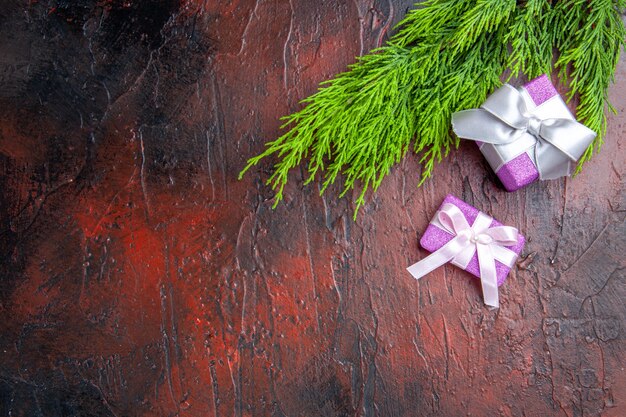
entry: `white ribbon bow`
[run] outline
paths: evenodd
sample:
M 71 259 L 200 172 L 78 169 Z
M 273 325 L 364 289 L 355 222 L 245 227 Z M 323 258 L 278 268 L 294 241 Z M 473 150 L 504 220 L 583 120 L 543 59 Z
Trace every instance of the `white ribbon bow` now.
M 480 211 L 471 227 L 460 209 L 452 204 L 446 202 L 438 213 L 437 218 L 442 228 L 455 237 L 439 249 L 420 261 L 407 268 L 414 278 L 418 279 L 448 262 L 452 261 L 463 268 L 467 267 L 476 252 L 478 258 L 482 290 L 485 304 L 494 307 L 499 307 L 499 303 L 496 268 L 496 260 L 511 268 L 513 267 L 517 258 L 517 254 L 504 246 L 514 246 L 518 241 L 518 229 L 511 227 L 505 226 L 489 227 L 494 219 Z
M 545 118 L 539 114 L 533 114 L 528 109 L 521 92 L 506 83 L 485 100 L 480 109 L 473 109 L 456 112 L 452 115 L 453 130 L 460 138 L 487 143 L 500 147 L 503 154 L 508 155 L 510 160 L 524 152 L 530 147 L 534 149 L 533 155 L 537 169 L 542 180 L 559 178 L 570 175 L 572 169 L 596 136 L 595 132 L 574 120 L 563 118 Z

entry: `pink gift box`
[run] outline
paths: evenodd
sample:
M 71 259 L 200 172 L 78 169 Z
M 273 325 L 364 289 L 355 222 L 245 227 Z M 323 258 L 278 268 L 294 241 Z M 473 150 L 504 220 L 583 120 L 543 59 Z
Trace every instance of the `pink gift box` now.
M 437 213 L 432 220 L 419 242 L 422 247 L 430 252 L 434 252 L 439 249 L 455 237 L 449 232 L 438 227 L 436 221 Z M 443 201 L 439 209 L 440 211 L 445 203 L 450 203 L 458 207 L 465 217 L 471 226 L 479 213 L 479 210 L 452 195 L 448 195 Z M 497 282 L 499 287 L 505 281 L 510 270 L 508 266 L 496 261 Z M 475 254 L 465 269 L 468 272 L 474 275 L 475 277 L 480 278 L 480 272 L 477 254 Z M 525 246 L 525 237 L 520 233 L 518 237 L 517 245 L 505 247 L 519 255 Z M 501 223 L 494 219 L 489 227 L 503 226 Z
M 533 160 L 527 152 L 523 153 L 500 166 L 500 163 L 498 155 L 497 146 L 490 144 L 477 142 L 480 149 L 494 171 L 501 181 L 507 191 L 514 191 L 524 187 L 535 181 L 539 178 L 539 173 Z M 540 111 L 544 108 L 552 113 L 556 111 L 559 116 L 574 120 L 573 116 L 549 79 L 545 74 L 532 80 L 519 89 L 526 97 L 529 110 Z

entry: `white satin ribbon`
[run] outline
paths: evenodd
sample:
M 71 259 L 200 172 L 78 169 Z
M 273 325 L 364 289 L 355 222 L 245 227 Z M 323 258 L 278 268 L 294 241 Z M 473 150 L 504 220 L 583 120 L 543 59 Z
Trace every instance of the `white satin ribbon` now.
M 486 99 L 479 109 L 473 109 L 456 112 L 452 115 L 453 131 L 461 138 L 491 144 L 504 157 L 503 164 L 517 156 L 530 150 L 541 179 L 554 179 L 570 175 L 576 162 L 583 154 L 596 137 L 596 133 L 575 120 L 562 117 L 551 117 L 538 107 L 532 111 L 527 104 L 523 93 L 506 83 Z M 568 114 L 566 106 L 562 104 L 566 114 Z
M 513 267 L 517 258 L 517 254 L 506 247 L 518 243 L 518 229 L 507 226 L 490 227 L 493 219 L 480 211 L 471 227 L 460 209 L 452 204 L 446 202 L 436 216 L 437 225 L 455 237 L 439 249 L 420 261 L 406 268 L 413 277 L 418 279 L 448 262 L 452 262 L 465 269 L 476 252 L 478 258 L 483 296 L 485 304 L 494 307 L 499 307 L 496 267 L 496 260 L 511 268 Z

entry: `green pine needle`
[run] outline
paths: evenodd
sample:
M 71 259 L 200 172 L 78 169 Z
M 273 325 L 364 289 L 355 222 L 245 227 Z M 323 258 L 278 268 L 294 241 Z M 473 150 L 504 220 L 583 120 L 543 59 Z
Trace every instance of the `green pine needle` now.
M 450 119 L 453 112 L 478 106 L 498 86 L 505 71 L 509 71 L 509 78 L 523 74 L 529 78 L 551 72 L 554 51 L 560 52 L 557 62 L 562 80 L 570 84 L 570 97 L 579 96 L 578 118 L 600 134 L 581 160 L 582 165 L 601 144 L 606 128 L 607 89 L 612 79 L 626 33 L 620 15 L 626 7 L 626 0 L 563 0 L 553 4 L 547 0 L 529 0 L 520 4 L 514 0 L 428 0 L 407 14 L 398 31 L 385 46 L 359 58 L 347 71 L 323 83 L 318 92 L 303 101 L 306 106 L 301 110 L 283 118 L 285 133 L 274 141 L 268 143 L 264 152 L 250 159 L 239 177 L 264 158 L 274 155 L 278 158 L 268 182 L 276 192 L 274 207 L 281 201 L 290 170 L 308 160 L 306 185 L 321 175 L 323 183 L 321 193 L 339 177 L 343 178 L 343 195 L 354 188 L 361 187 L 356 202 L 355 217 L 369 190 L 376 191 L 391 168 L 403 158 L 409 149 L 421 155 L 422 182 L 431 175 L 436 161 L 440 161 L 460 141 L 450 133 Z

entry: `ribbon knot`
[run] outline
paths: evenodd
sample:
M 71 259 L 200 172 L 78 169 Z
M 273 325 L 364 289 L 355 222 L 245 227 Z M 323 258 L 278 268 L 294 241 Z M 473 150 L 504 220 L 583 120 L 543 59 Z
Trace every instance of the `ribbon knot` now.
M 529 115 L 528 120 L 527 131 L 538 139 L 541 139 L 540 131 L 541 131 L 542 120 L 537 117 L 533 115 Z
M 493 219 L 480 211 L 471 227 L 459 208 L 447 202 L 436 215 L 437 225 L 454 236 L 451 240 L 436 251 L 407 269 L 417 280 L 447 262 L 453 262 L 465 269 L 475 254 L 477 254 L 479 264 L 481 284 L 485 304 L 495 307 L 499 306 L 496 264 L 496 260 L 511 268 L 517 259 L 517 254 L 506 247 L 516 244 L 518 240 L 518 230 L 508 226 L 502 226 L 490 227 Z
M 494 241 L 492 237 L 488 235 L 484 234 L 477 235 L 479 236 L 473 235 L 470 241 L 476 244 L 488 245 L 492 243 Z
M 479 244 L 488 245 L 493 242 L 493 238 L 485 233 L 477 234 L 474 230 L 470 228 L 471 229 L 466 229 L 456 234 L 464 244 L 467 240 L 468 241 L 474 244 Z
M 548 118 L 542 117 L 539 110 L 530 112 L 521 92 L 506 83 L 485 100 L 479 109 L 473 109 L 457 112 L 452 115 L 453 130 L 460 138 L 488 143 L 498 147 L 511 146 L 520 154 L 530 149 L 541 179 L 554 179 L 570 175 L 574 164 L 583 154 L 596 136 L 596 133 L 577 121 L 565 118 Z

